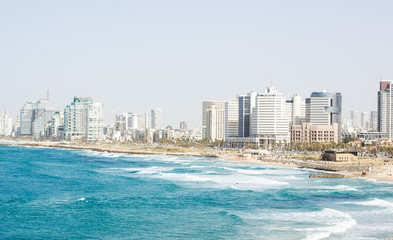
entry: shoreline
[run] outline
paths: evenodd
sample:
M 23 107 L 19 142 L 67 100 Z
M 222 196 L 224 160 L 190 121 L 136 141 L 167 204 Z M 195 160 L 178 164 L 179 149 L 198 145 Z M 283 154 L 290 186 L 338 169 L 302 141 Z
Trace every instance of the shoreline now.
M 320 161 L 285 158 L 278 156 L 275 159 L 271 158 L 258 159 L 254 158 L 239 158 L 237 153 L 233 152 L 226 152 L 212 151 L 208 152 L 201 149 L 197 150 L 193 149 L 188 149 L 194 151 L 174 152 L 168 152 L 168 150 L 183 150 L 186 148 L 157 147 L 154 149 L 131 149 L 124 145 L 108 144 L 95 145 L 87 144 L 77 144 L 73 143 L 69 144 L 63 144 L 59 142 L 41 142 L 10 140 L 0 139 L 0 144 L 7 145 L 11 145 L 37 147 L 44 147 L 70 149 L 81 150 L 89 150 L 99 152 L 131 154 L 154 155 L 192 156 L 201 157 L 213 157 L 228 161 L 233 161 L 243 163 L 272 166 L 279 166 L 310 169 L 315 170 L 329 171 L 347 177 L 361 177 L 383 181 L 393 182 L 393 164 L 383 165 L 356 165 L 348 163 Z M 167 151 L 158 151 L 158 148 L 166 149 Z

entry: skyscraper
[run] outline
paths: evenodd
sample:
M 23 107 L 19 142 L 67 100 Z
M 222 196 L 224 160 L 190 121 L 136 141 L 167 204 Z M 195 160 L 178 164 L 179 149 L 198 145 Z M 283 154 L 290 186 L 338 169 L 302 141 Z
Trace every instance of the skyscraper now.
M 238 95 L 239 109 L 238 131 L 238 136 L 243 138 L 252 136 L 252 111 L 256 104 L 256 100 L 257 94 L 256 92 L 250 92 L 246 95 Z
M 86 139 L 90 141 L 101 140 L 104 138 L 103 131 L 103 106 L 99 103 L 94 103 L 90 97 L 86 98 L 80 97 L 75 97 L 71 104 L 66 106 L 64 113 L 64 129 L 66 138 L 81 138 Z
M 378 131 L 383 133 L 387 133 L 388 138 L 392 138 L 393 136 L 393 118 L 392 114 L 393 104 L 393 81 L 391 80 L 383 80 L 381 81 L 380 82 L 380 90 L 378 93 Z
M 202 104 L 202 139 L 206 138 L 207 136 L 207 113 L 209 109 L 210 109 L 212 105 L 216 105 L 216 107 L 220 109 L 223 108 L 225 109 L 225 101 L 213 101 L 209 100 L 211 101 L 203 101 Z
M 206 113 L 206 137 L 211 139 L 214 140 L 221 140 L 225 139 L 225 104 L 223 105 L 218 105 L 212 104 Z
M 356 110 L 352 110 L 350 114 L 351 118 L 351 121 L 352 127 L 358 127 L 358 111 Z
M 310 122 L 314 125 L 331 125 L 334 123 L 338 123 L 338 140 L 341 141 L 342 125 L 342 98 L 341 93 L 332 93 L 324 91 L 322 92 L 314 92 L 312 93 L 308 102 L 309 106 Z
M 270 144 L 274 142 L 285 141 L 290 141 L 289 126 L 289 120 L 287 115 L 286 106 L 286 98 L 282 96 L 275 87 L 271 86 L 266 89 L 264 93 L 258 94 L 256 98 L 256 104 L 252 112 L 252 131 L 253 137 L 257 138 L 260 144 Z
M 0 116 L 0 136 L 11 136 L 13 127 L 12 122 L 11 116 L 10 118 L 7 110 L 2 114 Z
M 370 128 L 376 130 L 378 129 L 378 112 L 376 111 L 371 111 L 370 118 Z
M 370 128 L 370 113 L 368 112 L 362 112 L 361 115 L 361 127 L 364 128 Z
M 152 110 L 151 111 L 151 128 L 154 129 L 158 129 L 158 130 L 162 129 L 162 109 L 160 108 L 156 108 Z
M 33 123 L 35 120 L 40 114 L 42 112 L 47 108 L 48 104 L 48 100 L 44 99 L 43 99 L 36 102 L 34 101 L 30 101 L 26 102 L 20 112 L 20 135 L 23 136 L 32 136 L 33 134 Z
M 238 132 L 239 112 L 239 106 L 238 99 L 236 98 L 230 98 L 225 104 L 225 138 L 232 137 L 238 137 Z

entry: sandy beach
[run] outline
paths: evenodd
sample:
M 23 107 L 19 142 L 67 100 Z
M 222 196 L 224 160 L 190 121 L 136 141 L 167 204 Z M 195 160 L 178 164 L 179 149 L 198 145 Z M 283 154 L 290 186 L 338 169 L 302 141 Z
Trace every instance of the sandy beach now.
M 96 145 L 83 143 L 47 142 L 38 142 L 22 140 L 18 140 L 0 139 L 0 143 L 5 144 L 38 147 L 46 147 L 89 150 L 101 152 L 105 152 L 131 154 L 143 154 L 166 155 L 176 155 L 208 157 L 216 157 L 225 160 L 251 164 L 255 164 L 275 166 L 282 166 L 313 169 L 330 171 L 352 177 L 363 177 L 386 181 L 393 181 L 393 164 L 387 164 L 383 162 L 374 160 L 355 162 L 337 162 L 317 161 L 301 159 L 293 159 L 288 156 L 284 156 L 281 154 L 273 155 L 268 158 L 254 158 L 241 157 L 237 152 L 231 151 L 222 151 L 207 149 L 201 149 L 181 148 L 162 146 L 131 145 L 115 144 L 98 144 Z

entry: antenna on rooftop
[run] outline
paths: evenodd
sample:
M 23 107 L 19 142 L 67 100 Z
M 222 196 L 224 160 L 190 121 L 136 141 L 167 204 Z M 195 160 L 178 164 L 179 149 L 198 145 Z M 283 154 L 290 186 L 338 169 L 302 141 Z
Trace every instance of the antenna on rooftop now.
M 47 100 L 49 103 L 49 87 L 47 90 Z

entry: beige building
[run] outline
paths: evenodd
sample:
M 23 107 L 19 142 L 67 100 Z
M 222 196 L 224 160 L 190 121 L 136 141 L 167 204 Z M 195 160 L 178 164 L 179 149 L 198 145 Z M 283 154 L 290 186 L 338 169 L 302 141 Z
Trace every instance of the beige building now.
M 291 143 L 300 142 L 305 142 L 309 143 L 318 142 L 322 143 L 325 142 L 338 142 L 339 137 L 338 136 L 338 124 L 334 123 L 331 125 L 314 125 L 310 123 L 303 123 L 300 125 L 293 125 L 291 129 Z
M 325 151 L 322 155 L 322 160 L 329 161 L 336 161 L 340 162 L 347 161 L 357 161 L 358 159 L 358 153 L 353 151 L 336 151 L 332 150 L 330 151 Z

